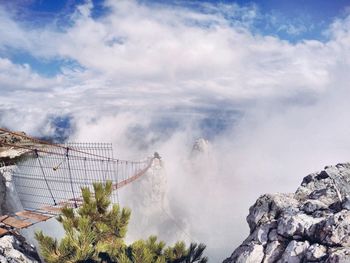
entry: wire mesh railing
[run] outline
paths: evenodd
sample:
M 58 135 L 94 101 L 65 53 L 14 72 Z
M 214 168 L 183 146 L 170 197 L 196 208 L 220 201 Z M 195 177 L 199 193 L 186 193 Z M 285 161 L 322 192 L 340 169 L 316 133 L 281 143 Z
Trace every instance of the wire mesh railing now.
M 17 169 L 14 171 L 13 178 L 15 188 L 25 210 L 38 210 L 45 206 L 58 206 L 65 203 L 66 205 L 68 200 L 73 207 L 77 207 L 81 201 L 81 187 L 87 187 L 92 188 L 94 182 L 101 182 L 112 181 L 115 190 L 131 182 L 142 175 L 149 167 L 151 163 L 151 158 L 139 161 L 131 161 L 114 159 L 113 154 L 112 144 L 108 143 L 68 143 L 64 145 L 44 145 L 39 148 L 31 149 L 17 164 Z M 111 198 L 114 203 L 118 203 L 118 191 L 113 191 Z

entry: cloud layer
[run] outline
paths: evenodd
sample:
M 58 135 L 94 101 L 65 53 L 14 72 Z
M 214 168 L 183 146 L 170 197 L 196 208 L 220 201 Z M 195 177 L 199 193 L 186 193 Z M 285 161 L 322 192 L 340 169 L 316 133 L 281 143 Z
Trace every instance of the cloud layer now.
M 61 71 L 55 78 L 48 79 L 36 75 L 28 65 L 12 65 L 11 61 L 3 60 L 1 64 L 6 64 L 6 76 L 2 76 L 1 81 L 3 87 L 9 86 L 7 78 L 15 79 L 10 89 L 22 82 L 23 87 L 42 88 L 44 93 L 55 94 L 57 101 L 52 105 L 59 108 L 70 107 L 74 112 L 76 103 L 89 105 L 92 101 L 100 100 L 100 104 L 109 103 L 115 106 L 152 109 L 159 107 L 195 107 L 204 104 L 219 104 L 223 101 L 236 102 L 266 98 L 286 97 L 322 92 L 329 83 L 331 68 L 347 49 L 342 34 L 347 34 L 346 28 L 347 20 L 336 21 L 328 30 L 333 39 L 326 43 L 311 40 L 293 44 L 274 37 L 250 33 L 248 19 L 254 19 L 254 8 L 222 5 L 218 6 L 205 5 L 207 12 L 202 12 L 183 7 L 175 7 L 160 5 L 147 5 L 131 1 L 105 2 L 110 10 L 106 15 L 97 19 L 91 16 L 93 5 L 89 3 L 79 6 L 75 12 L 68 17 L 67 25 L 61 26 L 58 22 L 39 27 L 33 27 L 27 23 L 18 23 L 2 10 L 0 48 L 9 52 L 24 51 L 41 60 L 61 59 L 63 61 L 75 61 L 63 65 Z M 228 12 L 240 14 L 239 18 L 226 16 Z M 29 93 L 26 97 L 38 95 Z M 231 21 L 243 21 L 236 24 Z M 62 100 L 69 102 L 62 105 Z

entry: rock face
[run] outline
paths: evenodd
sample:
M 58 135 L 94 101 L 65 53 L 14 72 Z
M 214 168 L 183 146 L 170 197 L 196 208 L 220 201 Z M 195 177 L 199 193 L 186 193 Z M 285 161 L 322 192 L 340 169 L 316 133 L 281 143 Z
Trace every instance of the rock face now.
M 0 237 L 0 263 L 28 263 L 41 262 L 39 257 L 34 247 L 25 242 L 25 238 L 19 235 L 15 236 L 7 234 L 7 235 Z M 0 215 L 7 214 L 11 214 L 14 212 L 22 209 L 21 205 L 14 188 L 12 182 L 12 173 L 15 168 L 14 166 L 4 166 L 0 168 Z M 0 221 L 0 226 L 4 226 L 1 223 Z
M 278 263 L 291 262 L 295 263 L 318 262 L 331 263 L 350 262 L 350 162 L 334 166 L 326 167 L 323 171 L 306 176 L 297 190 L 294 194 L 267 194 L 260 197 L 250 209 L 247 219 L 250 229 L 250 235 L 223 263 L 245 262 Z
M 13 171 L 16 167 L 12 165 L 8 166 L 0 167 L 0 215 L 17 212 L 18 211 L 23 210 L 23 208 L 19 199 L 16 191 L 12 181 L 12 177 Z
M 155 158 L 150 169 L 147 171 L 147 175 L 134 182 L 125 189 L 126 191 L 121 193 L 122 205 L 128 207 L 132 210 L 132 214 L 128 229 L 127 242 L 131 242 L 138 239 L 143 236 L 157 235 L 162 240 L 164 240 L 168 243 L 173 243 L 178 240 L 186 240 L 186 236 L 180 231 L 178 225 L 174 225 L 173 220 L 175 212 L 171 206 L 169 201 L 167 179 L 162 159 Z M 184 221 L 177 221 L 182 229 L 188 229 L 188 224 Z
M 41 262 L 38 255 L 33 247 L 29 245 L 19 238 L 17 238 L 11 235 L 7 235 L 1 238 L 0 239 L 0 262 L 3 263 L 32 263 Z
M 5 178 L 0 171 L 0 215 L 2 215 L 4 211 L 5 206 L 6 194 L 6 182 Z

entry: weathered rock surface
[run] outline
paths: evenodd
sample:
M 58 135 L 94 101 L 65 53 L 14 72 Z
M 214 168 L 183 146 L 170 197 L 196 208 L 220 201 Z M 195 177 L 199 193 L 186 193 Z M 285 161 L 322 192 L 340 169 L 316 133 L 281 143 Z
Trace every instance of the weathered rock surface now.
M 32 263 L 41 262 L 34 248 L 27 244 L 22 240 L 21 241 L 17 238 L 11 235 L 7 235 L 1 238 L 0 239 L 0 262 L 3 263 Z
M 28 263 L 41 262 L 39 257 L 34 247 L 30 245 L 26 242 L 24 237 L 18 235 L 14 236 L 9 234 L 4 236 L 0 237 L 0 263 Z M 14 212 L 23 209 L 17 209 L 22 207 L 13 187 L 12 180 L 12 170 L 16 167 L 12 166 L 2 166 L 0 169 L 0 215 Z M 0 221 L 0 226 L 4 226 L 1 223 Z
M 4 177 L 1 173 L 0 171 L 0 215 L 2 215 L 4 211 L 5 202 L 6 198 L 6 181 Z
M 331 263 L 350 262 L 350 163 L 326 167 L 323 171 L 306 176 L 294 194 L 270 194 L 262 195 L 250 209 L 247 219 L 250 229 L 250 235 L 223 263 L 245 262 L 278 263 L 291 262 L 295 263 L 318 262 Z

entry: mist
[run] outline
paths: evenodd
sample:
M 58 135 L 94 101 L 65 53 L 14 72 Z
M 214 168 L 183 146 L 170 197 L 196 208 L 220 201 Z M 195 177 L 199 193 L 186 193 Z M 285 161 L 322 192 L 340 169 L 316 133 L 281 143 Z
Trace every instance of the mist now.
M 294 192 L 306 175 L 321 170 L 325 166 L 349 161 L 350 149 L 349 132 L 350 126 L 345 117 L 350 107 L 347 102 L 347 90 L 342 88 L 346 82 L 343 78 L 337 85 L 339 93 L 327 92 L 318 97 L 306 98 L 306 102 L 298 103 L 282 100 L 272 100 L 267 104 L 257 102 L 244 111 L 228 125 L 209 140 L 210 150 L 199 158 L 191 158 L 191 151 L 195 140 L 203 135 L 199 127 L 200 119 L 187 121 L 183 115 L 177 120 L 179 124 L 166 131 L 167 136 L 161 136 L 162 128 L 150 126 L 150 122 L 145 123 L 139 122 L 138 114 L 129 114 L 126 122 L 123 115 L 99 121 L 92 126 L 78 129 L 72 139 L 80 141 L 100 141 L 106 138 L 113 140 L 116 150 L 115 155 L 126 157 L 152 155 L 154 151 L 159 152 L 163 161 L 167 179 L 167 198 L 173 216 L 179 224 L 183 221 L 190 238 L 184 237 L 190 241 L 207 243 L 209 257 L 214 263 L 225 258 L 233 249 L 241 243 L 249 231 L 245 220 L 249 208 L 262 193 Z M 142 136 L 136 138 L 130 134 L 135 125 L 142 126 Z M 155 114 L 145 119 L 154 121 L 159 115 Z M 157 227 L 157 220 L 153 223 Z M 127 187 L 122 191 L 128 191 Z M 178 232 L 182 232 L 181 227 Z

